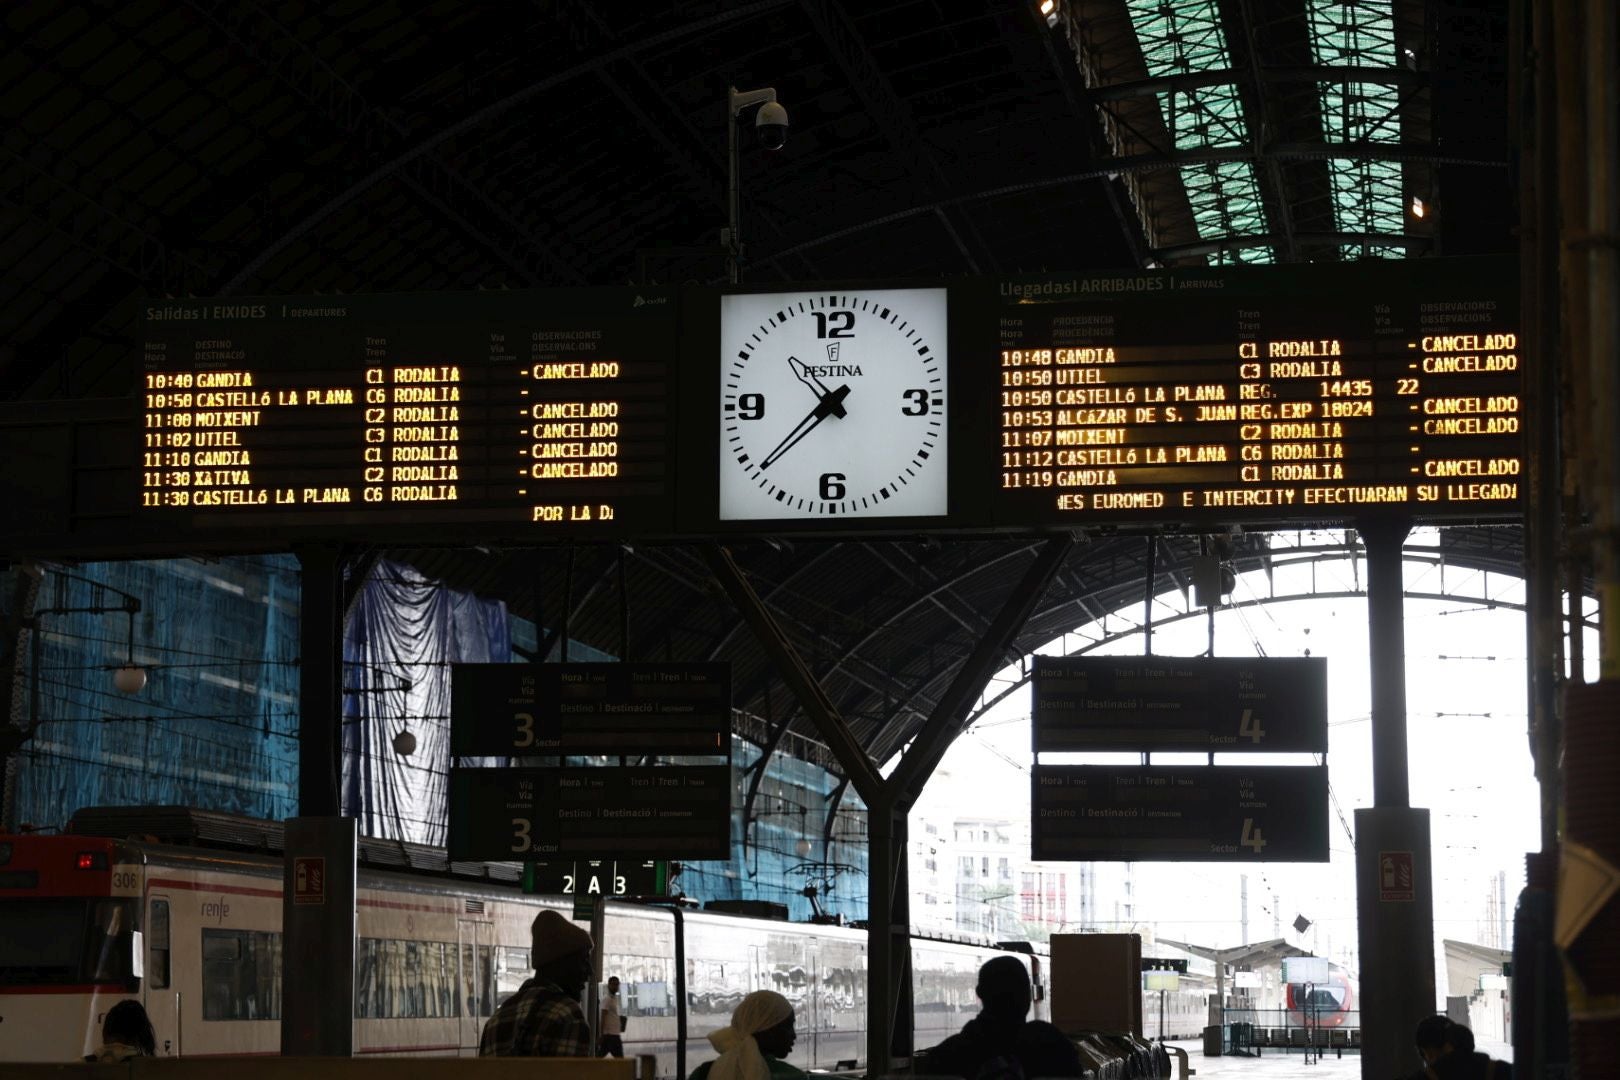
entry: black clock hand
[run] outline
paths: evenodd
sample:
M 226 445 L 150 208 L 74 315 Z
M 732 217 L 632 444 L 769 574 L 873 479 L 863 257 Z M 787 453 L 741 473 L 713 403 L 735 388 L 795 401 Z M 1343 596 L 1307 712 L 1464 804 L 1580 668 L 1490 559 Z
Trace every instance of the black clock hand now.
M 790 354 L 787 360 L 796 377 L 814 393 L 820 401 L 825 401 L 831 393 L 815 374 L 811 370 L 809 366 Z M 841 418 L 847 415 L 840 399 L 834 406 L 833 414 Z
M 760 465 L 761 470 L 765 470 L 813 430 L 816 426 L 830 415 L 842 417 L 847 415 L 842 403 L 850 391 L 847 384 L 837 390 L 828 392 L 818 403 L 813 410 L 804 417 L 762 461 Z

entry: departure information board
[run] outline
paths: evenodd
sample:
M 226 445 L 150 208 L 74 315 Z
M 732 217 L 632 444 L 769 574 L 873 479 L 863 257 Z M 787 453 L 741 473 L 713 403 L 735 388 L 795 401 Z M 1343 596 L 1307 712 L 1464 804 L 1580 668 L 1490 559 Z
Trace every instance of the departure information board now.
M 140 506 L 151 513 L 183 517 L 204 528 L 342 527 L 397 521 L 478 527 L 496 524 L 505 532 L 668 530 L 670 518 L 670 397 L 677 304 L 668 292 L 609 289 L 381 296 L 147 302 L 142 327 Z
M 1497 263 L 1412 261 L 1231 271 L 1192 269 L 1120 276 L 1067 276 L 1004 282 L 999 355 L 999 521 L 1028 523 L 1208 520 L 1330 520 L 1393 506 L 1418 516 L 1502 515 L 1516 511 L 1522 496 L 1524 414 L 1515 281 Z

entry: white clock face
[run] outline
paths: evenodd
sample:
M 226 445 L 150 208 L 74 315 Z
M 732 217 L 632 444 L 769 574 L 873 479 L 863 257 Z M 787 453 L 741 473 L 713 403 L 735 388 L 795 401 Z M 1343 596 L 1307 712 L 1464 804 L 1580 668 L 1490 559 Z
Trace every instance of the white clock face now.
M 848 292 L 729 295 L 721 300 L 720 519 L 725 520 L 935 516 L 947 513 L 946 289 L 890 289 Z

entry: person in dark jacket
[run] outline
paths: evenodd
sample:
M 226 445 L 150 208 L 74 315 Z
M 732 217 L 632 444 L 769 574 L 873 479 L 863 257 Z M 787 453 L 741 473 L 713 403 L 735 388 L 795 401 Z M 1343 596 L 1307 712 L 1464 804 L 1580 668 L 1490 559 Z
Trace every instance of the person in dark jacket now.
M 1475 1050 L 1475 1041 L 1471 1030 L 1443 1015 L 1435 1015 L 1420 1022 L 1415 1034 L 1417 1049 L 1426 1067 L 1413 1077 L 1428 1080 L 1511 1080 L 1512 1068 L 1509 1063 L 1498 1061 Z
M 1016 1042 L 1016 1052 L 1025 1080 L 1057 1080 L 1086 1076 L 1079 1052 L 1074 1042 L 1048 1021 L 1028 1021 L 1019 1032 Z
M 1496 1060 L 1481 1052 L 1476 1051 L 1473 1033 L 1468 1027 L 1449 1021 L 1446 1033 L 1445 1052 L 1430 1065 L 1430 1074 L 1440 1080 L 1512 1080 L 1512 1066 L 1508 1063 Z
M 142 1005 L 134 1000 L 122 1000 L 115 1005 L 106 1013 L 103 1024 L 103 1043 L 95 1055 L 86 1055 L 86 1062 L 120 1063 L 135 1057 L 154 1057 L 156 1049 L 153 1027 Z
M 962 1031 L 924 1053 L 916 1074 L 920 1076 L 953 1076 L 971 1080 L 994 1076 L 1019 1075 L 1017 1042 L 1031 1004 L 1031 981 L 1024 963 L 1014 955 L 994 957 L 980 968 L 976 989 L 981 1005 L 981 1012 L 965 1025 Z
M 531 925 L 531 961 L 535 974 L 497 1008 L 483 1028 L 479 1048 L 479 1056 L 591 1057 L 589 1030 L 578 1000 L 593 972 L 592 961 L 594 942 L 588 933 L 555 910 L 545 909 L 538 914 Z

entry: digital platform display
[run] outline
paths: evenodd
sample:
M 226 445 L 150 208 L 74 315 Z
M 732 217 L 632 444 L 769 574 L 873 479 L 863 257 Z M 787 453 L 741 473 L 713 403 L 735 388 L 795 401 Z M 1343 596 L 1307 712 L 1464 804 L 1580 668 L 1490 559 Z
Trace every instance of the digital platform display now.
M 1059 657 L 1035 656 L 1032 677 L 1032 742 L 1035 753 L 1111 750 L 1327 753 L 1327 669 L 1325 659 L 1308 657 L 1252 658 L 1169 657 L 1157 656 Z
M 563 755 L 730 755 L 731 719 L 730 665 L 726 663 L 608 663 L 502 664 L 455 664 L 451 670 L 451 753 L 457 757 Z
M 1327 766 L 1069 766 L 1035 765 L 1032 778 L 1032 858 L 1039 860 L 1130 861 L 1329 861 Z
M 450 769 L 448 789 L 447 846 L 451 859 L 481 861 L 589 859 L 725 859 L 730 857 L 731 773 L 729 765 L 676 767 L 524 768 L 488 767 Z

